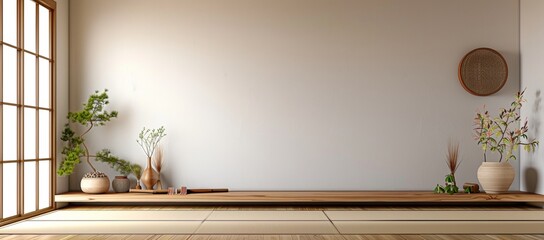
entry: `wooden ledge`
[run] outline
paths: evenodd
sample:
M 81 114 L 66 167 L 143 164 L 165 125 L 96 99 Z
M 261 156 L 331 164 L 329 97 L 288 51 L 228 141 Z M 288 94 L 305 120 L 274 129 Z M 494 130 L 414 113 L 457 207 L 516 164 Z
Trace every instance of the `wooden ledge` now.
M 446 194 L 436 194 L 432 192 L 424 191 L 232 191 L 234 192 L 210 193 L 198 193 L 183 195 L 150 194 L 140 193 L 118 193 L 96 194 L 87 194 L 79 192 L 71 192 L 63 194 L 55 195 L 55 202 L 76 203 L 185 203 L 305 203 L 544 203 L 544 195 L 522 192 L 512 192 L 501 194 L 487 194 L 483 193 L 469 194 L 461 193 L 452 195 Z

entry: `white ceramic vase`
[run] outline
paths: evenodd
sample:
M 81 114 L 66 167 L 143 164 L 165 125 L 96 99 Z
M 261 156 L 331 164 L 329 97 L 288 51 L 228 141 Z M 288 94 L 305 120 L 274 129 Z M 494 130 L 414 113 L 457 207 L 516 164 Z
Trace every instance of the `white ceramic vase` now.
M 84 193 L 88 193 L 95 194 L 106 193 L 109 191 L 110 185 L 110 181 L 108 177 L 88 178 L 83 177 L 80 183 L 81 189 Z
M 479 181 L 481 186 L 486 193 L 491 194 L 496 194 L 503 193 L 507 192 L 511 185 L 513 181 L 515 176 L 515 172 L 513 168 L 509 163 L 489 162 L 483 162 L 481 166 L 478 168 L 477 175 Z

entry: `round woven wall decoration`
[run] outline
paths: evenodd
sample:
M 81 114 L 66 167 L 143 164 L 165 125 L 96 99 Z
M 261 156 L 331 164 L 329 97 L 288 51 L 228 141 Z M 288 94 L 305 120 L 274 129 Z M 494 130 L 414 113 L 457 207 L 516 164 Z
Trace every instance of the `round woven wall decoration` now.
M 464 89 L 470 93 L 479 96 L 486 96 L 498 92 L 503 87 L 507 80 L 508 76 L 508 66 L 503 56 L 495 50 L 488 48 L 478 48 L 471 51 L 464 56 L 459 65 L 459 79 Z

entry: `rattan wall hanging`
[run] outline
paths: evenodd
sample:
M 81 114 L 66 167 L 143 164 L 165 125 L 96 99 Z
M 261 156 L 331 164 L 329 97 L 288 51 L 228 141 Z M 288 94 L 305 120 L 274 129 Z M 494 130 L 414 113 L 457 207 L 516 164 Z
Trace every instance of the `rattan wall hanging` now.
M 464 89 L 470 93 L 479 96 L 487 96 L 497 92 L 503 87 L 507 80 L 508 76 L 508 66 L 503 56 L 495 50 L 488 48 L 478 48 L 471 51 L 464 56 L 459 65 L 459 80 Z

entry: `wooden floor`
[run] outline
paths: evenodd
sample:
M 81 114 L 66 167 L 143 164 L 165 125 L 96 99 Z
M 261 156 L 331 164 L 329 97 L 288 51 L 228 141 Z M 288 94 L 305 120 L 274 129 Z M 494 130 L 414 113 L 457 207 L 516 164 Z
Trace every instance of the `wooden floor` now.
M 328 191 L 324 192 L 308 191 L 271 191 L 263 192 L 235 191 L 237 192 L 213 193 L 202 193 L 183 195 L 149 194 L 141 193 L 119 193 L 97 194 L 88 194 L 77 192 L 73 192 L 57 195 L 55 197 L 55 202 L 76 203 L 137 203 L 244 203 L 544 203 L 544 195 L 520 192 L 513 192 L 502 194 L 487 194 L 483 193 L 471 194 L 460 193 L 452 195 L 446 194 L 436 194 L 432 192 L 412 191 Z
M 493 213 L 504 211 L 514 211 L 518 214 L 537 212 L 538 219 L 544 219 L 544 209 L 525 205 L 509 206 L 491 206 L 487 207 L 475 206 L 353 206 L 293 206 L 233 205 L 227 206 L 219 205 L 217 206 L 69 206 L 61 210 L 69 216 L 86 216 L 85 211 L 90 211 L 94 213 L 102 211 L 163 211 L 167 213 L 174 211 L 218 212 L 222 214 L 226 212 L 255 211 L 276 211 L 280 212 L 291 211 L 297 212 L 304 211 L 324 211 L 330 220 L 333 216 L 327 211 L 342 211 L 350 213 L 364 211 L 389 211 L 394 217 L 396 213 L 415 211 L 423 211 L 448 214 L 449 211 L 459 212 L 486 211 Z M 122 239 L 131 239 L 135 240 L 144 239 L 159 239 L 164 240 L 168 239 L 211 240 L 229 240 L 233 239 L 254 240 L 311 240 L 315 239 L 328 240 L 363 240 L 367 239 L 384 240 L 396 239 L 415 240 L 431 239 L 436 240 L 455 240 L 459 239 L 478 240 L 518 239 L 527 240 L 544 239 L 544 235 L 539 234 L 531 235 L 509 235 L 483 234 L 479 235 L 467 234 L 456 235 L 448 234 L 416 234 L 382 235 L 337 234 L 319 235 L 315 234 L 311 235 L 275 234 L 256 235 L 252 234 L 216 235 L 197 234 L 173 235 L 125 234 L 121 235 L 35 235 L 30 233 L 23 235 L 0 235 L 0 240 L 48 240 L 52 239 L 79 240 L 94 240 L 105 239 L 109 240 Z M 49 221 L 59 221 L 55 226 L 60 225 L 64 222 L 53 219 Z M 207 215 L 206 220 L 212 220 L 211 215 Z M 462 233 L 462 228 L 454 231 Z M 89 223 L 83 225 L 89 227 Z M 76 213 L 70 214 L 71 211 Z

